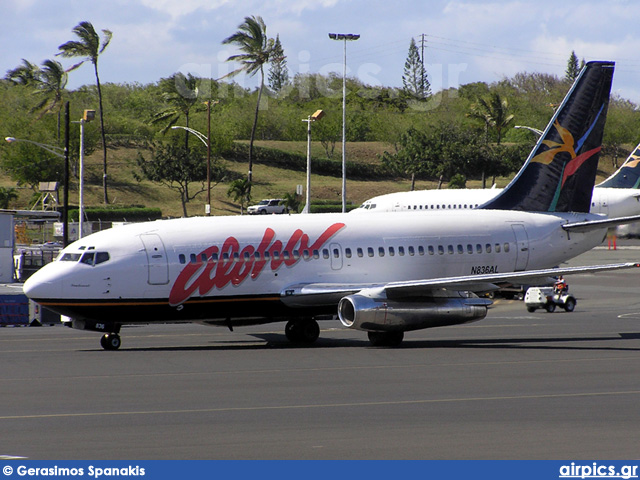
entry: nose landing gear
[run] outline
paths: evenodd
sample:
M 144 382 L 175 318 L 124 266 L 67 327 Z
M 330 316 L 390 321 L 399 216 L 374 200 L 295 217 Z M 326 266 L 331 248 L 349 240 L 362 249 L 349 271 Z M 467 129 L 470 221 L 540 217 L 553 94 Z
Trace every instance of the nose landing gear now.
M 106 333 L 101 338 L 100 343 L 103 349 L 108 350 L 118 350 L 121 344 L 121 340 L 120 336 L 116 333 Z

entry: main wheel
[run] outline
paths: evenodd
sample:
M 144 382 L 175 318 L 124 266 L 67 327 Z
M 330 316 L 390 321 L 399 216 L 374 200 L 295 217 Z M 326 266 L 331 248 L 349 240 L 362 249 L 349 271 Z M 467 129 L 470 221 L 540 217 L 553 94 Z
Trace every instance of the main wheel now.
M 393 347 L 398 346 L 402 343 L 404 336 L 404 332 L 377 332 L 369 331 L 368 336 L 370 343 L 374 346 L 384 346 Z
M 103 349 L 108 350 L 116 350 L 120 348 L 121 342 L 120 336 L 116 333 L 107 333 L 101 337 L 100 343 Z
M 320 329 L 317 321 L 310 319 L 300 319 L 296 320 L 290 320 L 285 327 L 285 334 L 288 340 L 293 343 L 299 343 L 310 344 L 315 342 L 318 338 L 320 333 Z

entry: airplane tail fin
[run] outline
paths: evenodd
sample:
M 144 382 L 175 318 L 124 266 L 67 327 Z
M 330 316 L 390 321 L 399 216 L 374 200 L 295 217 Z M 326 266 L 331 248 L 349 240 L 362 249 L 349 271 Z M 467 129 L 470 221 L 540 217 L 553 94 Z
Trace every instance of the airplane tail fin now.
M 478 208 L 545 212 L 589 212 L 604 128 L 615 62 L 588 62 L 581 72 L 517 175 L 499 195 Z
M 640 144 L 638 144 L 634 150 L 629 156 L 621 167 L 617 171 L 604 181 L 596 186 L 600 188 L 623 188 L 636 189 L 640 188 Z

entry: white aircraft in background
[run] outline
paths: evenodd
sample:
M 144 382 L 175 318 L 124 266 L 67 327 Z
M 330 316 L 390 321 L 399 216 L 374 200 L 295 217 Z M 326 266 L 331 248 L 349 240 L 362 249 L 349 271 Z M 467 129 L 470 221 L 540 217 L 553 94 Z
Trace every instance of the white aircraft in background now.
M 495 198 L 503 191 L 499 187 L 489 189 L 443 189 L 421 190 L 393 193 L 377 196 L 367 200 L 358 208 L 350 212 L 356 214 L 389 211 L 408 211 L 466 209 L 476 208 Z M 591 202 L 590 212 L 603 214 L 611 218 L 616 218 L 640 214 L 640 143 L 621 167 L 607 179 L 594 187 Z
M 496 289 L 499 282 L 530 283 L 555 275 L 640 266 L 632 263 L 586 267 L 552 268 L 596 246 L 616 221 L 588 213 L 608 105 L 614 67 L 612 62 L 590 62 L 585 66 L 516 178 L 494 200 L 471 215 L 465 211 L 374 214 L 370 215 L 330 214 L 249 217 L 205 217 L 155 221 L 116 228 L 89 235 L 63 249 L 57 259 L 31 276 L 23 286 L 27 296 L 42 305 L 70 318 L 71 327 L 103 332 L 101 343 L 104 349 L 120 348 L 120 326 L 130 324 L 193 322 L 231 327 L 288 320 L 285 331 L 289 340 L 310 343 L 319 337 L 318 319 L 338 317 L 344 326 L 366 331 L 373 345 L 399 345 L 406 331 L 471 322 L 485 318 L 490 301 L 475 294 Z

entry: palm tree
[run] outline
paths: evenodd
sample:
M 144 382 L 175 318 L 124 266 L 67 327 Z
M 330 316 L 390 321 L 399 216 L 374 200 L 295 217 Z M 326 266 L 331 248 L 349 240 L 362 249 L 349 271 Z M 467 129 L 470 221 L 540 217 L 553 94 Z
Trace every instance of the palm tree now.
M 514 115 L 509 113 L 509 108 L 508 101 L 500 97 L 499 93 L 493 91 L 488 100 L 483 98 L 478 98 L 477 103 L 472 106 L 472 111 L 466 116 L 482 120 L 485 124 L 485 129 L 486 141 L 488 144 L 488 131 L 489 127 L 493 127 L 496 131 L 497 137 L 497 144 L 501 144 L 502 132 L 513 120 Z
M 52 111 L 55 111 L 57 115 L 57 136 L 58 144 L 60 140 L 61 111 L 63 106 L 63 92 L 67 83 L 67 74 L 61 64 L 54 60 L 45 60 L 38 79 L 37 80 L 37 88 L 36 93 L 45 97 L 31 111 L 41 111 L 39 118 Z
M 191 108 L 198 102 L 199 89 L 198 86 L 200 79 L 190 74 L 185 75 L 181 73 L 177 73 L 167 78 L 161 79 L 159 84 L 161 95 L 168 107 L 164 110 L 155 114 L 152 119 L 152 123 L 166 122 L 166 125 L 161 132 L 165 133 L 178 122 L 179 118 L 183 115 L 185 116 L 186 127 L 189 127 L 189 117 Z M 188 151 L 189 132 L 185 130 L 185 149 Z
M 479 98 L 476 104 L 472 105 L 472 110 L 466 116 L 482 120 L 485 125 L 485 144 L 488 148 L 489 141 L 488 137 L 489 127 L 493 127 L 497 135 L 497 145 L 501 145 L 502 131 L 514 120 L 514 115 L 509 113 L 508 101 L 500 97 L 499 93 L 494 91 L 490 94 L 489 99 Z M 485 172 L 483 168 L 482 175 L 482 188 L 486 188 L 486 181 Z
M 248 188 L 250 193 L 252 178 L 253 152 L 253 145 L 257 126 L 260 102 L 264 85 L 264 66 L 269 60 L 274 48 L 274 39 L 267 37 L 266 30 L 266 26 L 263 20 L 260 16 L 253 16 L 249 17 L 245 17 L 244 22 L 238 26 L 239 30 L 235 33 L 223 40 L 221 44 L 233 44 L 237 46 L 242 53 L 230 56 L 226 61 L 239 61 L 242 66 L 226 76 L 232 76 L 245 71 L 250 77 L 259 72 L 261 78 L 250 140 L 249 153 Z
M 248 179 L 244 178 L 240 178 L 242 179 L 237 179 L 231 182 L 227 192 L 227 196 L 232 198 L 233 202 L 239 202 L 241 207 L 241 216 L 244 212 L 244 206 L 250 202 L 251 196 L 250 192 L 251 188 L 251 185 Z
M 101 43 L 99 36 L 90 22 L 82 21 L 71 31 L 78 36 L 79 41 L 70 41 L 63 44 L 58 47 L 60 51 L 57 55 L 68 58 L 73 57 L 85 57 L 82 61 L 68 69 L 67 71 L 71 71 L 81 66 L 85 61 L 89 60 L 94 66 L 99 102 L 99 106 L 103 153 L 103 185 L 104 203 L 108 205 L 107 180 L 107 148 L 104 124 L 102 94 L 100 81 L 98 71 L 98 56 L 105 50 L 112 38 L 112 32 L 103 28 L 103 38 Z
M 22 58 L 22 64 L 14 69 L 7 71 L 5 78 L 21 85 L 29 85 L 38 81 L 40 74 L 40 70 L 38 66 Z

